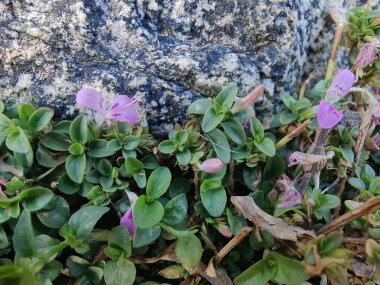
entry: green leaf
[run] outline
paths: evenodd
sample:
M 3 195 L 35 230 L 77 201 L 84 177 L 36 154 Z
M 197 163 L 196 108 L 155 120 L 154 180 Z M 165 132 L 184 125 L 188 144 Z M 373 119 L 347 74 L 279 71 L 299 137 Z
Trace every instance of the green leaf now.
M 67 156 L 65 153 L 53 153 L 44 148 L 43 146 L 39 145 L 36 152 L 36 158 L 39 164 L 42 166 L 49 168 L 54 168 L 66 162 Z
M 79 191 L 80 187 L 80 185 L 72 181 L 66 173 L 62 174 L 58 180 L 58 189 L 62 192 L 66 194 L 73 194 Z
M 246 139 L 246 135 L 243 126 L 234 118 L 229 118 L 222 123 L 223 128 L 226 133 L 231 140 L 240 145 L 244 143 Z
M 188 113 L 193 114 L 202 114 L 202 115 L 206 113 L 208 109 L 212 107 L 212 101 L 209 99 L 201 99 L 194 101 L 188 108 Z
M 39 211 L 38 210 L 37 216 L 41 222 L 41 223 L 50 228 L 58 228 L 62 227 L 66 223 L 69 218 L 70 214 L 69 206 L 65 199 L 60 196 L 55 195 L 52 200 Z
M 67 174 L 72 181 L 78 184 L 81 184 L 83 180 L 85 172 L 86 166 L 86 158 L 85 154 L 83 154 L 78 156 L 74 155 L 69 155 L 66 161 L 65 166 Z
M 267 261 L 268 260 L 264 259 L 258 262 L 257 262 L 253 265 L 247 269 L 234 280 L 234 284 L 239 285 L 265 285 L 270 280 L 274 277 L 276 270 L 276 265 L 268 266 Z
M 359 190 L 365 190 L 366 188 L 366 186 L 364 182 L 360 179 L 355 177 L 351 177 L 350 179 L 349 177 L 348 183 L 355 188 Z
M 68 150 L 70 146 L 70 142 L 69 138 L 65 135 L 57 132 L 49 132 L 42 138 L 41 143 L 43 146 L 52 150 L 59 151 L 68 151 Z
M 256 140 L 254 143 L 257 148 L 266 155 L 270 157 L 273 157 L 275 154 L 276 153 L 275 146 L 274 142 L 270 139 L 266 137 L 260 142 L 256 142 Z
M 138 171 L 143 170 L 143 166 L 144 166 L 142 162 L 141 162 L 135 158 L 131 157 L 127 157 L 125 160 L 125 167 L 127 174 L 131 174 Z
M 264 136 L 264 128 L 260 121 L 255 117 L 251 117 L 249 118 L 250 126 L 251 130 L 255 141 L 259 142 L 263 140 Z
M 225 88 L 219 93 L 215 99 L 215 101 L 222 105 L 223 105 L 228 108 L 231 108 L 233 104 L 238 93 L 238 89 L 236 86 L 232 85 Z
M 78 142 L 76 143 L 84 144 L 87 142 L 88 138 L 88 126 L 87 119 L 84 115 L 80 115 L 74 119 L 71 123 L 69 133 L 70 131 L 70 137 L 73 142 Z
M 288 109 L 292 109 L 293 102 L 294 104 L 296 101 L 292 96 L 288 95 L 283 95 L 281 98 L 281 99 Z
M 182 165 L 188 165 L 191 159 L 191 152 L 186 148 L 185 150 L 181 152 L 179 150 L 176 154 L 176 158 L 179 164 Z
M 84 148 L 82 144 L 78 143 L 73 143 L 69 148 L 69 153 L 73 155 L 80 155 L 84 153 Z
M 87 155 L 90 157 L 96 158 L 100 158 L 105 157 L 112 156 L 116 151 L 107 147 L 108 143 L 107 140 L 99 139 L 94 139 L 96 140 L 91 140 L 91 142 L 89 142 L 88 147 Z
M 247 224 L 246 220 L 242 217 L 236 216 L 232 213 L 231 209 L 227 208 L 227 214 L 228 222 L 230 226 L 231 232 L 232 230 L 233 235 L 237 235 L 243 227 L 247 226 Z
M 270 252 L 267 257 L 270 261 L 276 263 L 276 271 L 273 280 L 281 284 L 298 284 L 305 281 L 309 279 L 309 276 L 305 272 L 303 267 L 299 261 L 283 256 L 275 252 Z
M 161 233 L 161 228 L 158 224 L 154 226 L 149 228 L 141 229 L 143 228 L 136 228 L 136 230 L 133 239 L 133 246 L 134 248 L 138 248 L 149 244 L 156 240 L 159 237 Z
M 177 237 L 177 240 L 175 248 L 175 253 L 176 255 L 184 265 L 191 267 L 195 267 L 200 261 L 202 256 L 203 250 L 202 245 L 198 238 L 194 234 L 189 232 L 185 232 Z
M 169 140 L 163 140 L 158 146 L 159 151 L 162 153 L 166 154 L 170 154 L 176 151 L 177 147 L 174 143 L 173 141 Z
M 136 172 L 133 172 L 132 175 L 138 186 L 138 187 L 142 189 L 145 188 L 146 184 L 146 174 L 144 169 L 142 169 Z
M 32 128 L 32 129 L 36 131 L 40 131 L 44 129 L 49 123 L 53 117 L 54 115 L 54 110 L 51 109 L 46 107 L 43 107 L 33 112 L 28 121 L 28 126 Z
M 201 199 L 204 206 L 208 213 L 213 217 L 217 217 L 221 216 L 225 208 L 227 201 L 227 196 L 225 191 L 223 187 L 212 188 L 206 187 L 208 186 L 206 182 L 211 180 L 204 180 L 206 181 L 202 183 L 201 188 L 200 195 L 201 193 Z
M 185 144 L 188 139 L 189 135 L 189 134 L 187 130 L 180 130 L 175 133 L 175 140 L 180 144 L 178 145 L 182 145 Z
M 319 200 L 320 206 L 324 208 L 331 209 L 333 209 L 339 206 L 340 204 L 340 200 L 337 196 L 328 194 L 324 194 Z
M 202 121 L 202 130 L 207 133 L 208 132 L 209 132 L 216 128 L 223 120 L 225 116 L 225 114 L 223 113 L 217 113 L 214 107 L 210 108 L 209 108 L 207 112 L 205 114 Z
M 35 188 L 30 188 L 23 191 L 19 194 L 19 196 L 20 200 L 24 202 L 26 207 L 29 211 L 36 211 L 41 209 L 51 201 L 54 196 L 54 193 L 50 190 L 46 188 L 40 187 L 33 187 Z
M 6 265 L 0 266 L 0 284 L 5 285 L 20 285 L 24 273 L 21 267 L 11 264 L 13 265 Z
M 9 243 L 7 235 L 3 228 L 1 224 L 0 225 L 0 249 L 6 248 L 8 245 L 8 241 Z
M 125 137 L 123 141 L 124 143 L 124 149 L 128 150 L 132 150 L 136 149 L 139 145 L 140 144 L 140 140 L 139 137 L 132 135 L 128 135 L 130 136 Z
M 208 135 L 215 151 L 218 157 L 225 163 L 229 163 L 230 161 L 231 154 L 230 150 L 230 146 L 226 137 L 223 132 L 218 129 L 216 129 L 209 133 L 208 134 Z
M 161 203 L 157 201 L 153 201 L 150 203 L 147 202 L 147 196 L 141 195 L 137 200 L 135 204 L 133 209 L 133 213 L 134 221 L 137 227 L 143 229 L 152 227 L 160 222 L 164 215 L 164 209 Z
M 187 213 L 188 205 L 187 201 L 186 196 L 185 194 L 181 194 L 172 199 L 165 205 L 164 209 L 164 213 L 163 222 L 170 225 L 176 225 L 182 222 L 185 218 Z
M 77 278 L 81 277 L 87 270 L 90 265 L 90 262 L 80 257 L 76 256 L 69 256 L 66 261 L 66 265 L 71 275 Z
M 31 147 L 29 142 L 23 130 L 19 127 L 17 127 L 14 131 L 7 136 L 6 140 L 6 144 L 7 148 L 15 152 L 22 153 L 27 153 L 30 149 Z
M 148 180 L 146 190 L 147 195 L 155 199 L 156 199 L 162 196 L 167 190 L 170 185 L 171 179 L 171 173 L 168 167 L 159 167 L 152 172 Z
M 266 161 L 265 167 L 263 172 L 263 176 L 264 180 L 276 180 L 285 172 L 286 168 L 286 164 L 282 157 L 276 154 L 275 156 L 268 158 L 267 163 Z
M 27 153 L 22 153 L 14 152 L 14 156 L 17 161 L 18 162 L 22 164 L 23 166 L 32 167 L 34 159 L 34 153 L 32 148 L 31 147 Z
M 28 209 L 24 209 L 19 218 L 17 223 L 15 227 L 13 238 L 13 247 L 18 257 L 31 257 L 35 255 L 37 251 L 34 237 L 32 224 L 31 217 L 30 213 Z
M 33 105 L 29 104 L 20 104 L 18 107 L 19 118 L 23 121 L 26 122 L 28 121 L 30 117 L 35 111 L 35 107 Z
M 134 264 L 130 261 L 124 258 L 123 258 L 117 262 L 113 261 L 108 261 L 104 269 L 104 279 L 106 284 L 109 285 L 121 284 L 126 285 L 131 285 L 134 283 L 136 276 L 136 269 Z
M 286 125 L 286 124 L 290 124 L 292 122 L 297 119 L 297 115 L 292 114 L 286 111 L 283 111 L 280 116 L 280 120 L 281 124 Z
M 87 206 L 80 209 L 71 216 L 68 223 L 71 233 L 78 239 L 83 240 L 87 239 L 94 227 L 98 221 L 105 213 L 109 211 L 109 208 L 105 207 L 97 206 Z
M 110 247 L 120 250 L 124 253 L 124 257 L 129 257 L 131 254 L 132 250 L 131 245 L 131 241 L 129 232 L 127 228 L 123 226 L 118 226 L 114 228 L 113 228 L 109 235 L 108 239 L 108 243 Z
M 153 170 L 159 167 L 160 165 L 160 164 L 157 158 L 153 155 L 147 155 L 141 159 L 141 161 L 144 165 L 144 168 L 147 169 L 153 169 Z

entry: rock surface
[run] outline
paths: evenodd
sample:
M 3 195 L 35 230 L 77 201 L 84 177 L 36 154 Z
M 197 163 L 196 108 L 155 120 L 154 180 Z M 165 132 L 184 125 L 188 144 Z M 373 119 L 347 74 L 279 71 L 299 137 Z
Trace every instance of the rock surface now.
M 308 62 L 312 62 L 314 66 L 324 66 L 333 33 L 333 24 L 329 30 L 323 28 L 326 24 L 325 16 L 332 4 L 344 7 L 352 6 L 355 1 L 333 0 L 46 0 L 1 0 L 0 8 L 0 98 L 7 102 L 15 101 L 20 102 L 30 101 L 39 105 L 48 105 L 60 110 L 61 116 L 71 116 L 75 111 L 74 97 L 77 91 L 84 86 L 90 86 L 99 90 L 111 100 L 116 93 L 143 96 L 143 108 L 150 124 L 157 128 L 166 128 L 185 117 L 187 104 L 203 96 L 214 96 L 222 87 L 232 83 L 239 85 L 241 97 L 260 83 L 265 83 L 266 91 L 257 109 L 268 114 L 279 109 L 278 98 L 283 93 L 294 93 Z M 308 58 L 308 50 L 312 50 L 313 58 Z

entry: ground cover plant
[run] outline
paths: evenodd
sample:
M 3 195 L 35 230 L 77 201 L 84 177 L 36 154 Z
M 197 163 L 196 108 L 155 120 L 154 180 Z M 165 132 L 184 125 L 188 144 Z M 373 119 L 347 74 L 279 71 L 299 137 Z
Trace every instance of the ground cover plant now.
M 299 96 L 283 96 L 284 111 L 267 124 L 255 116 L 254 104 L 265 89 L 261 85 L 245 96 L 233 85 L 226 87 L 216 97 L 193 102 L 187 111 L 194 117 L 182 125 L 178 125 L 163 139 L 158 140 L 141 121 L 137 112 L 138 99 L 119 94 L 108 107 L 100 93 L 90 88 L 81 88 L 75 99 L 83 112 L 72 120 L 56 120 L 52 109 L 24 104 L 0 107 L 0 284 L 108 284 L 238 284 L 379 284 L 380 272 L 380 180 L 379 174 L 380 149 L 378 89 L 380 85 L 380 12 L 358 7 L 348 12 L 347 22 L 338 24 L 325 77 L 309 87 L 309 79 L 302 85 Z M 349 48 L 347 67 L 340 69 L 335 67 L 335 58 L 339 43 Z

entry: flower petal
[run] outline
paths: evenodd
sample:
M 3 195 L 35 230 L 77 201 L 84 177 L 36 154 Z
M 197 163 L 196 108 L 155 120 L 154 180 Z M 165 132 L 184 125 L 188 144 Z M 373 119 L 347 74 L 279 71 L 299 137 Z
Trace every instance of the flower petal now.
M 376 55 L 376 50 L 373 44 L 367 43 L 363 45 L 357 57 L 355 64 L 356 65 L 360 68 L 364 68 L 365 66 L 369 64 L 375 59 Z
M 347 95 L 349 91 L 352 87 L 355 81 L 355 76 L 351 71 L 347 69 L 344 69 L 339 71 L 336 75 L 329 88 L 325 97 L 325 100 L 330 103 L 334 103 L 340 100 Z
M 120 224 L 126 227 L 127 227 L 128 230 L 131 236 L 133 237 L 136 229 L 136 226 L 134 222 L 133 217 L 132 206 L 131 206 L 121 219 Z
M 293 187 L 289 187 L 286 191 L 282 197 L 281 202 L 281 203 L 276 205 L 276 208 L 286 208 L 295 206 L 301 204 L 302 200 L 302 197 L 300 193 Z
M 126 122 L 136 123 L 138 120 L 136 105 L 132 99 L 125 95 L 118 95 L 113 102 L 111 106 L 107 112 L 107 118 L 117 121 Z
M 342 119 L 344 114 L 340 111 L 336 109 L 330 104 L 324 100 L 321 100 L 317 116 L 318 124 L 320 128 L 327 129 L 332 128 L 338 124 Z
M 76 101 L 80 106 L 88 108 L 96 111 L 102 114 L 106 113 L 105 112 L 104 103 L 104 99 L 101 94 L 100 94 L 96 91 L 90 88 L 82 88 L 76 95 Z

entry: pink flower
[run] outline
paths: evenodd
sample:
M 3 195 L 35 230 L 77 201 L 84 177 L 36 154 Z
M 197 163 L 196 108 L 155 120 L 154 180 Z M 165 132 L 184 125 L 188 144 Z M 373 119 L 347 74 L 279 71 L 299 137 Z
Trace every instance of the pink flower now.
M 237 100 L 234 104 L 231 110 L 231 111 L 233 114 L 247 109 L 258 100 L 258 99 L 263 92 L 264 90 L 264 85 L 261 84 L 252 91 L 245 97 Z
M 135 234 L 136 226 L 133 219 L 132 206 L 131 206 L 126 213 L 125 213 L 120 222 L 121 225 L 127 227 L 128 231 L 132 238 L 133 238 L 134 234 Z
M 281 203 L 277 204 L 276 207 L 277 208 L 286 208 L 295 206 L 301 204 L 302 200 L 302 197 L 300 193 L 293 187 L 288 187 L 284 193 L 284 194 L 281 199 Z
M 105 119 L 110 119 L 115 121 L 135 123 L 138 121 L 137 112 L 136 108 L 135 101 L 125 95 L 118 95 L 114 100 L 110 108 L 106 109 L 104 105 L 104 100 L 103 96 L 96 91 L 90 88 L 83 88 L 76 94 L 76 101 L 79 105 L 96 111 Z
M 320 103 L 318 112 L 317 117 L 319 127 L 325 129 L 333 128 L 335 126 L 341 121 L 343 117 L 343 113 L 340 111 L 336 109 L 330 104 L 326 101 L 322 99 Z
M 363 45 L 359 53 L 355 62 L 355 65 L 360 68 L 364 68 L 365 66 L 369 64 L 375 59 L 376 55 L 376 50 L 373 44 L 367 43 Z
M 215 173 L 222 169 L 224 165 L 222 161 L 218 158 L 211 158 L 213 159 L 208 159 L 203 162 L 202 164 L 198 164 L 198 169 L 205 172 L 210 173 Z
M 355 76 L 351 71 L 347 69 L 342 69 L 344 70 L 339 70 L 328 89 L 327 93 L 324 99 L 328 102 L 330 103 L 334 103 L 340 100 L 348 94 L 353 85 L 355 81 Z

